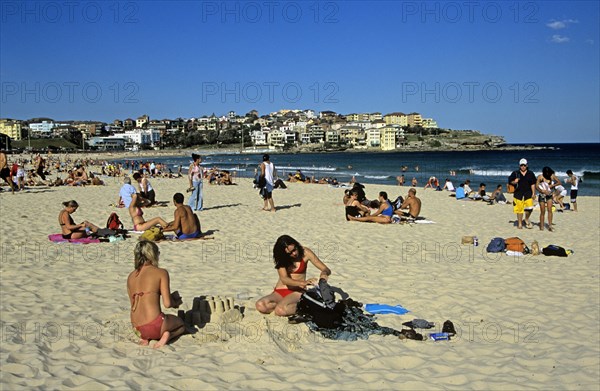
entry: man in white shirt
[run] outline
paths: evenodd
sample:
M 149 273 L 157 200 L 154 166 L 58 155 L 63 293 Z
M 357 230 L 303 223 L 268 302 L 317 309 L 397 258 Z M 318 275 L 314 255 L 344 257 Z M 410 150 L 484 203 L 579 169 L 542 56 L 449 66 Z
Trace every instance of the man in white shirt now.
M 266 211 L 276 212 L 272 195 L 274 184 L 275 168 L 273 163 L 269 160 L 270 158 L 268 154 L 263 154 L 263 161 L 260 166 L 261 170 L 261 175 L 264 179 L 265 184 L 261 189 L 261 195 L 264 199 L 264 203 L 263 210 Z M 269 209 L 266 207 L 270 206 Z

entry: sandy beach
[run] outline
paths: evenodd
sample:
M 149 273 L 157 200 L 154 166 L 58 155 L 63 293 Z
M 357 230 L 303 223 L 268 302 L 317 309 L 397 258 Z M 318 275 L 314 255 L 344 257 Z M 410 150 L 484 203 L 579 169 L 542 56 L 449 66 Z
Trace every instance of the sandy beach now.
M 600 390 L 600 244 L 598 238 L 600 203 L 597 197 L 578 197 L 579 212 L 554 213 L 556 231 L 516 230 L 512 206 L 456 201 L 445 192 L 417 189 L 423 204 L 422 215 L 434 224 L 383 225 L 345 221 L 342 202 L 343 189 L 323 185 L 291 183 L 287 190 L 274 190 L 277 213 L 261 212 L 262 201 L 249 179 L 238 179 L 236 186 L 204 186 L 205 210 L 198 213 L 204 230 L 212 233 L 214 240 L 182 242 L 160 241 L 161 265 L 170 272 L 172 289 L 181 292 L 184 310 L 191 310 L 193 298 L 203 295 L 233 297 L 245 316 L 238 322 L 210 325 L 159 350 L 138 346 L 130 325 L 126 279 L 133 267 L 133 251 L 138 235 L 121 242 L 83 245 L 50 243 L 47 235 L 60 232 L 57 217 L 64 201 L 75 199 L 81 205 L 73 216 L 75 221 L 88 220 L 103 226 L 111 212 L 117 212 L 127 228 L 132 228 L 127 211 L 109 205 L 117 201 L 121 180 L 105 177 L 106 186 L 66 187 L 35 187 L 14 195 L 4 190 L 0 195 L 1 234 L 0 293 L 1 342 L 0 347 L 0 385 L 2 389 L 190 389 L 194 390 L 249 389 L 567 389 Z M 455 324 L 458 334 L 452 341 L 409 341 L 390 336 L 376 336 L 353 342 L 327 340 L 309 331 L 306 325 L 287 325 L 287 319 L 261 315 L 254 308 L 254 301 L 272 290 L 278 276 L 272 262 L 272 246 L 280 234 L 289 234 L 314 251 L 333 270 L 330 283 L 347 291 L 353 299 L 365 303 L 400 304 L 411 311 L 405 315 L 378 315 L 378 323 L 401 330 L 402 323 L 419 317 L 435 323 L 437 327 L 424 333 L 438 331 L 447 318 Z M 528 244 L 537 239 L 541 248 L 553 243 L 575 251 L 569 258 L 538 256 L 512 257 L 484 252 L 491 238 L 519 236 Z M 170 202 L 174 192 L 186 192 L 187 179 L 152 179 L 159 200 L 169 202 L 169 206 L 148 208 L 144 215 L 172 220 L 174 208 Z M 408 187 L 366 185 L 367 198 L 373 198 L 383 189 L 393 198 L 407 193 Z M 461 236 L 477 235 L 480 246 L 461 245 Z M 307 277 L 317 277 L 317 270 L 309 266 Z M 539 211 L 533 211 L 532 222 L 539 221 Z

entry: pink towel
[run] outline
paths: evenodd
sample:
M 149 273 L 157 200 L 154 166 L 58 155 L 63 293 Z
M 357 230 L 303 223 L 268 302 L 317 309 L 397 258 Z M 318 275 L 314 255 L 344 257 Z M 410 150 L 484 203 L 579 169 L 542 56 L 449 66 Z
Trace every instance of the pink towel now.
M 100 243 L 99 239 L 90 238 L 68 239 L 64 239 L 61 234 L 50 234 L 52 235 L 48 235 L 48 239 L 53 242 L 58 243 L 62 243 L 66 242 L 82 244 L 96 243 Z

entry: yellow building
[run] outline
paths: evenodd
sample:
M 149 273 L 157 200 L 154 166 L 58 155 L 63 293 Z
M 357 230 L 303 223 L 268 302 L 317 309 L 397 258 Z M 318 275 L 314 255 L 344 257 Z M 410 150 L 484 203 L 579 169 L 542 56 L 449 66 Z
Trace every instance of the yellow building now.
M 422 118 L 420 114 L 418 113 L 412 113 L 408 115 L 408 125 L 413 126 L 422 126 Z
M 401 112 L 393 112 L 395 113 L 390 113 L 385 115 L 383 118 L 386 124 L 389 125 L 394 125 L 407 126 L 408 124 L 408 119 L 407 115 Z
M 396 147 L 396 129 L 388 126 L 380 129 L 380 144 L 381 150 L 387 151 L 390 150 L 394 150 Z
M 5 134 L 13 140 L 22 140 L 22 125 L 21 121 L 8 119 L 0 119 L 0 133 Z

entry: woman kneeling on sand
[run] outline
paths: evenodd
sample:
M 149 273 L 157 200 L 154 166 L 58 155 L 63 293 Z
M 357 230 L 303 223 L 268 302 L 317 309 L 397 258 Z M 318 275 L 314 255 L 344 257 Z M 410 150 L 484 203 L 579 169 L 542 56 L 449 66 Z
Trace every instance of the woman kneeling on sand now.
M 277 316 L 289 316 L 295 314 L 296 310 L 296 306 L 304 291 L 308 285 L 316 285 L 321 278 L 327 280 L 332 271 L 317 257 L 313 251 L 308 248 L 302 246 L 294 239 L 287 235 L 282 235 L 277 240 L 273 248 L 273 255 L 275 266 L 277 270 L 279 278 L 275 287 L 274 292 L 262 298 L 256 302 L 256 309 L 263 314 L 268 314 L 274 311 Z M 321 271 L 319 278 L 311 278 L 306 281 L 306 276 L 307 266 L 309 261 L 317 268 Z
M 60 226 L 62 231 L 62 237 L 65 239 L 76 239 L 88 237 L 90 232 L 98 232 L 98 227 L 87 221 L 77 224 L 72 220 L 71 214 L 77 210 L 79 206 L 75 200 L 68 201 L 62 203 L 65 208 L 60 212 L 58 217 Z
M 127 281 L 127 290 L 131 305 L 131 323 L 140 335 L 139 345 L 148 345 L 150 340 L 159 340 L 153 347 L 158 348 L 164 345 L 172 339 L 182 334 L 185 330 L 184 321 L 178 317 L 173 315 L 166 315 L 161 311 L 160 302 L 160 295 L 163 299 L 163 305 L 167 308 L 177 308 L 183 303 L 177 291 L 171 293 L 169 275 L 167 270 L 158 267 L 160 253 L 157 245 L 149 241 L 139 241 L 134 250 L 134 264 L 135 270 L 129 274 Z

